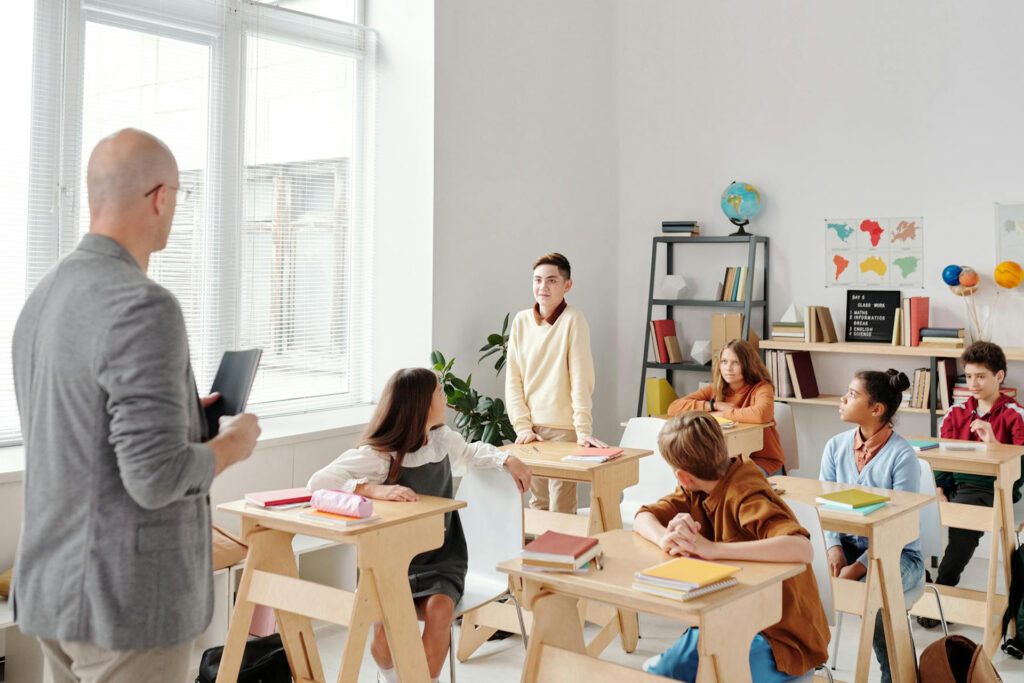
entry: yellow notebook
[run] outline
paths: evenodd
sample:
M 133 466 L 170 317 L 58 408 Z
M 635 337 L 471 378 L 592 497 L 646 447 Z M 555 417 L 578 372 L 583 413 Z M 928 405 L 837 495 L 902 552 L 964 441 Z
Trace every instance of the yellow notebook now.
M 816 502 L 821 503 L 825 503 L 836 506 L 855 509 L 890 501 L 888 497 L 879 495 L 856 489 L 852 489 L 844 491 L 826 494 L 817 497 Z
M 740 568 L 692 558 L 676 558 L 635 573 L 634 582 L 685 590 L 706 586 L 720 582 L 739 572 Z
M 731 428 L 735 426 L 735 421 L 729 419 L 718 415 L 713 415 L 714 419 L 718 422 L 721 428 L 726 429 Z

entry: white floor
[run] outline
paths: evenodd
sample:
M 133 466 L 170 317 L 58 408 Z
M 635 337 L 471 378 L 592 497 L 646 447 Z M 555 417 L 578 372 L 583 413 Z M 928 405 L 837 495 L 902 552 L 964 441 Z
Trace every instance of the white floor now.
M 524 652 L 521 639 L 515 636 L 504 640 L 486 643 L 468 662 L 456 664 L 457 680 L 463 683 L 510 683 L 519 681 L 524 658 Z M 641 615 L 640 620 L 641 639 L 635 653 L 625 654 L 617 641 L 608 647 L 601 658 L 639 669 L 647 658 L 668 648 L 680 635 L 680 625 L 658 618 Z M 335 680 L 339 667 L 339 661 L 347 631 L 341 627 L 324 626 L 317 629 L 318 643 L 325 669 L 327 680 Z M 854 672 L 859 618 L 847 615 L 844 620 L 835 678 L 844 681 L 852 681 Z M 1024 680 L 1024 663 L 998 651 L 994 659 L 994 664 L 1004 680 Z M 969 588 L 983 588 L 987 567 L 987 560 L 972 560 L 960 585 Z M 941 627 L 926 631 L 914 622 L 913 633 L 918 655 L 929 644 L 942 636 Z M 367 648 L 359 678 L 359 682 L 372 683 L 376 682 L 376 667 Z M 981 639 L 981 629 L 951 625 L 951 633 L 965 635 L 978 643 Z M 881 679 L 877 663 L 872 661 L 871 681 Z M 448 667 L 446 662 L 440 681 L 448 681 Z M 596 633 L 597 628 L 588 624 L 587 639 Z

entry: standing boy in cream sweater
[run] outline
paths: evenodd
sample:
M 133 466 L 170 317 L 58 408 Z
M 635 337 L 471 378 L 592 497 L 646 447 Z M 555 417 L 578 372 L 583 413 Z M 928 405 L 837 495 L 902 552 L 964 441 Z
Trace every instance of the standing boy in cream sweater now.
M 571 267 L 566 257 L 558 253 L 549 253 L 537 259 L 533 267 L 534 306 L 517 314 L 511 328 L 507 354 L 506 401 L 510 420 L 517 435 L 516 444 L 545 440 L 576 441 L 581 445 L 602 447 L 606 445 L 593 436 L 593 422 L 591 414 L 594 371 L 588 324 L 581 311 L 568 305 L 563 297 L 572 288 Z M 577 506 L 576 483 L 534 476 L 531 488 L 531 508 L 575 514 Z

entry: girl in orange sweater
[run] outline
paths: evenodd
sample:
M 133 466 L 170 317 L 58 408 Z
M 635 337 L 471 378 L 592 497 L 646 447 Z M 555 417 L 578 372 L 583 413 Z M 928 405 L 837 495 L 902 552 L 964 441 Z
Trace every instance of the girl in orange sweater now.
M 668 409 L 669 417 L 688 410 L 702 410 L 734 421 L 746 423 L 766 423 L 774 421 L 774 392 L 769 373 L 756 350 L 746 341 L 734 338 L 724 346 L 713 372 L 711 384 L 673 402 Z M 777 430 L 772 426 L 763 431 L 764 448 L 749 457 L 767 476 L 783 473 L 784 458 Z

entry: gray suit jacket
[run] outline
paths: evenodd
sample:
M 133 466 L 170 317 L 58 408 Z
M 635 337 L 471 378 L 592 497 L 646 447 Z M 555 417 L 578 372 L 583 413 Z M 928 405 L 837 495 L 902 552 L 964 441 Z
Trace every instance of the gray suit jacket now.
M 185 324 L 178 302 L 170 292 L 147 277 L 126 249 L 110 238 L 86 234 L 77 249 L 53 268 L 30 294 L 18 320 L 13 339 L 14 378 L 26 454 L 24 523 L 16 560 L 13 596 L 16 617 L 23 632 L 45 638 L 87 642 L 109 649 L 143 649 L 179 644 L 205 631 L 213 608 L 209 490 L 215 467 L 213 452 L 203 442 L 206 428 L 190 364 Z

